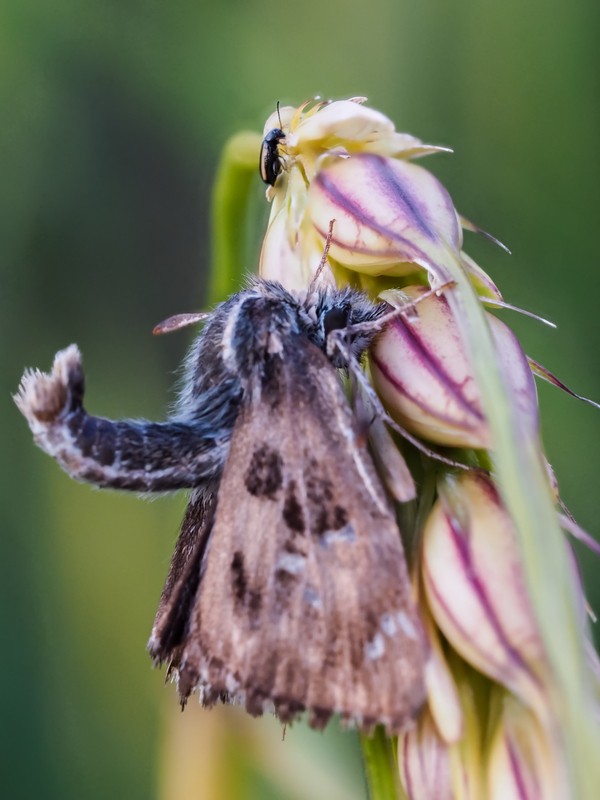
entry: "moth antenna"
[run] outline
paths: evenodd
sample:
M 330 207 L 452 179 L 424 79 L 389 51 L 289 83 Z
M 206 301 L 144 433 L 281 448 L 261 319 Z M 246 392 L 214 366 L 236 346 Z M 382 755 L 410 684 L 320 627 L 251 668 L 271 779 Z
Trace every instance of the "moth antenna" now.
M 331 219 L 329 223 L 328 231 L 322 255 L 314 276 L 309 285 L 307 293 L 307 297 L 311 297 L 316 291 L 316 286 L 321 274 L 327 263 L 328 254 L 332 243 L 333 231 L 335 223 L 335 219 Z
M 279 126 L 281 130 L 283 127 L 280 114 L 280 102 L 281 101 L 277 100 L 276 105 L 276 109 L 279 122 Z
M 437 287 L 429 290 L 417 298 L 399 306 L 375 320 L 350 325 L 340 331 L 342 333 L 348 333 L 352 334 L 373 332 L 378 333 L 390 322 L 415 308 L 421 302 L 433 296 L 439 296 L 444 290 L 455 287 L 455 282 L 450 280 Z

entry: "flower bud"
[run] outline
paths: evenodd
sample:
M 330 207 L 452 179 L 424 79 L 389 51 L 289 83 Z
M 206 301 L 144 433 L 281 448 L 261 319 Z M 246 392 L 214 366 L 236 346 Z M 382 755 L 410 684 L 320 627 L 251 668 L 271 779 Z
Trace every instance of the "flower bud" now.
M 428 706 L 437 730 L 443 741 L 447 744 L 452 744 L 458 742 L 464 734 L 465 722 L 459 697 L 459 693 L 441 644 L 439 632 L 434 623 L 429 612 L 424 603 L 420 603 L 421 616 L 430 648 L 430 654 L 425 669 L 425 680 L 428 698 Z
M 320 170 L 311 184 L 308 195 L 307 211 L 315 229 L 325 238 L 329 220 L 336 219 L 330 256 L 355 271 L 378 275 L 406 275 L 415 271 L 415 264 L 432 272 L 443 263 L 447 247 L 460 252 L 462 241 L 462 230 L 450 196 L 439 181 L 428 171 L 413 163 L 363 152 L 348 159 L 337 159 Z
M 261 253 L 260 272 L 263 277 L 283 279 L 284 285 L 293 288 L 314 271 L 318 260 L 311 264 L 312 244 L 307 246 L 306 238 L 319 241 L 321 253 L 331 219 L 336 220 L 330 254 L 340 267 L 371 274 L 405 275 L 423 267 L 434 271 L 446 245 L 460 249 L 462 237 L 460 224 L 447 191 L 430 173 L 404 160 L 448 149 L 424 144 L 416 138 L 396 131 L 392 122 L 381 113 L 362 105 L 363 97 L 329 103 L 305 104 L 297 109 L 285 107 L 266 121 L 265 134 L 280 127 L 285 135 L 278 143 L 277 151 L 281 167 L 274 185 L 267 188 L 267 197 L 273 202 L 268 232 Z M 284 252 L 284 264 L 276 259 Z
M 429 713 L 425 712 L 414 727 L 398 739 L 398 759 L 401 782 L 409 800 L 453 800 L 451 764 L 449 747 L 440 737 Z
M 409 798 L 427 798 L 448 797 L 454 800 L 479 800 L 482 796 L 483 776 L 482 753 L 483 731 L 487 722 L 483 722 L 481 710 L 486 707 L 489 696 L 489 685 L 486 678 L 477 674 L 452 651 L 450 671 L 444 660 L 444 667 L 449 676 L 450 704 L 457 707 L 460 720 L 460 730 L 455 730 L 449 739 L 439 724 L 448 722 L 448 716 L 441 717 L 434 709 L 430 685 L 428 681 L 429 694 L 428 709 L 422 713 L 415 727 L 398 739 L 398 757 L 401 779 Z M 428 627 L 428 636 L 433 643 L 435 653 L 437 634 L 431 639 L 432 630 Z
M 454 479 L 447 479 L 440 487 L 440 498 L 434 506 L 424 528 L 423 549 L 423 577 L 428 602 L 435 620 L 446 637 L 459 654 L 479 670 L 511 690 L 526 703 L 543 712 L 545 707 L 544 682 L 546 671 L 544 650 L 527 592 L 513 524 L 490 480 L 481 473 L 471 472 Z
M 316 252 L 310 245 L 314 234 L 310 229 L 302 236 L 290 235 L 290 221 L 285 209 L 281 208 L 276 215 L 272 216 L 262 244 L 260 260 L 260 273 L 263 278 L 280 282 L 288 289 L 294 291 L 302 290 L 310 283 L 320 259 L 318 252 L 319 246 L 322 254 L 323 245 L 319 242 Z M 323 278 L 331 277 L 331 269 L 326 265 Z
M 489 428 L 483 412 L 481 398 L 459 330 L 447 301 L 443 296 L 432 295 L 415 306 L 413 310 L 392 320 L 373 345 L 370 358 L 371 372 L 374 385 L 392 415 L 408 430 L 438 444 L 466 447 L 487 448 L 491 445 Z M 506 325 L 489 313 L 488 318 L 494 338 L 499 362 L 506 375 L 512 398 L 533 430 L 537 431 L 538 413 L 536 388 L 527 360 L 516 337 Z M 414 286 L 402 290 L 409 300 L 416 300 L 426 292 L 426 287 Z M 384 299 L 394 302 L 400 293 L 388 291 L 381 293 Z
M 505 697 L 501 715 L 490 744 L 487 769 L 487 797 L 491 800 L 568 800 L 570 794 L 567 788 L 562 755 L 554 751 L 546 734 L 532 713 L 525 709 L 515 698 Z

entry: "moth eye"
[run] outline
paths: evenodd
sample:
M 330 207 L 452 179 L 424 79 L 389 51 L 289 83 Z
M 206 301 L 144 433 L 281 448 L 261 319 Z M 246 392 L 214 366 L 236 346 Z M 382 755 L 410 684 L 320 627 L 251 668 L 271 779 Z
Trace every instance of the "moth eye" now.
M 350 304 L 345 304 L 341 306 L 334 307 L 325 313 L 323 320 L 323 325 L 325 336 L 327 337 L 331 331 L 347 327 L 350 313 Z
M 264 183 L 273 186 L 282 168 L 282 164 L 278 148 L 279 144 L 285 137 L 283 130 L 276 128 L 270 131 L 264 138 L 261 147 L 259 163 L 259 168 L 261 177 Z

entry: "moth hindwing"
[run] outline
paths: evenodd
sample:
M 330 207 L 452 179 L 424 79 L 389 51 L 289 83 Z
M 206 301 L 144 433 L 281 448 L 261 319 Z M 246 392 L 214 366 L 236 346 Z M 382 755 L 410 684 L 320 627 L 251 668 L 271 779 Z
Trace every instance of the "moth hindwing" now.
M 313 289 L 299 297 L 273 282 L 258 281 L 217 308 L 190 351 L 177 414 L 166 423 L 113 422 L 89 416 L 82 406 L 83 382 L 79 353 L 73 347 L 57 356 L 52 374 L 27 373 L 16 400 L 34 431 L 37 443 L 53 455 L 72 476 L 98 485 L 149 491 L 185 487 L 193 489 L 148 647 L 155 660 L 168 663 L 184 702 L 195 688 L 207 707 L 220 700 L 242 702 L 253 715 L 272 708 L 284 722 L 307 710 L 311 726 L 322 728 L 333 713 L 367 731 L 378 723 L 397 733 L 416 715 L 424 700 L 425 641 L 414 605 L 395 516 L 373 466 L 365 441 L 343 392 L 336 367 L 344 366 L 345 357 L 359 359 L 372 334 L 349 335 L 348 354 L 327 347 L 329 331 L 376 319 L 383 310 L 352 290 Z

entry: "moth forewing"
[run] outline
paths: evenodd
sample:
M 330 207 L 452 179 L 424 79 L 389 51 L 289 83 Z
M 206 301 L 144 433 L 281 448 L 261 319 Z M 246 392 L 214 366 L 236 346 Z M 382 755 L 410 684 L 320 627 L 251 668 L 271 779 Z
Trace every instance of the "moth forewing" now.
M 307 709 L 311 725 L 321 728 L 334 713 L 366 730 L 381 722 L 391 731 L 399 731 L 414 717 L 424 700 L 425 643 L 411 595 L 410 585 L 395 519 L 353 418 L 336 372 L 324 354 L 305 337 L 282 341 L 283 351 L 264 372 L 259 389 L 244 405 L 236 423 L 219 492 L 210 545 L 180 655 L 181 690 L 184 694 L 196 685 L 208 706 L 224 695 L 244 701 L 249 712 L 259 714 L 272 705 L 284 721 Z

